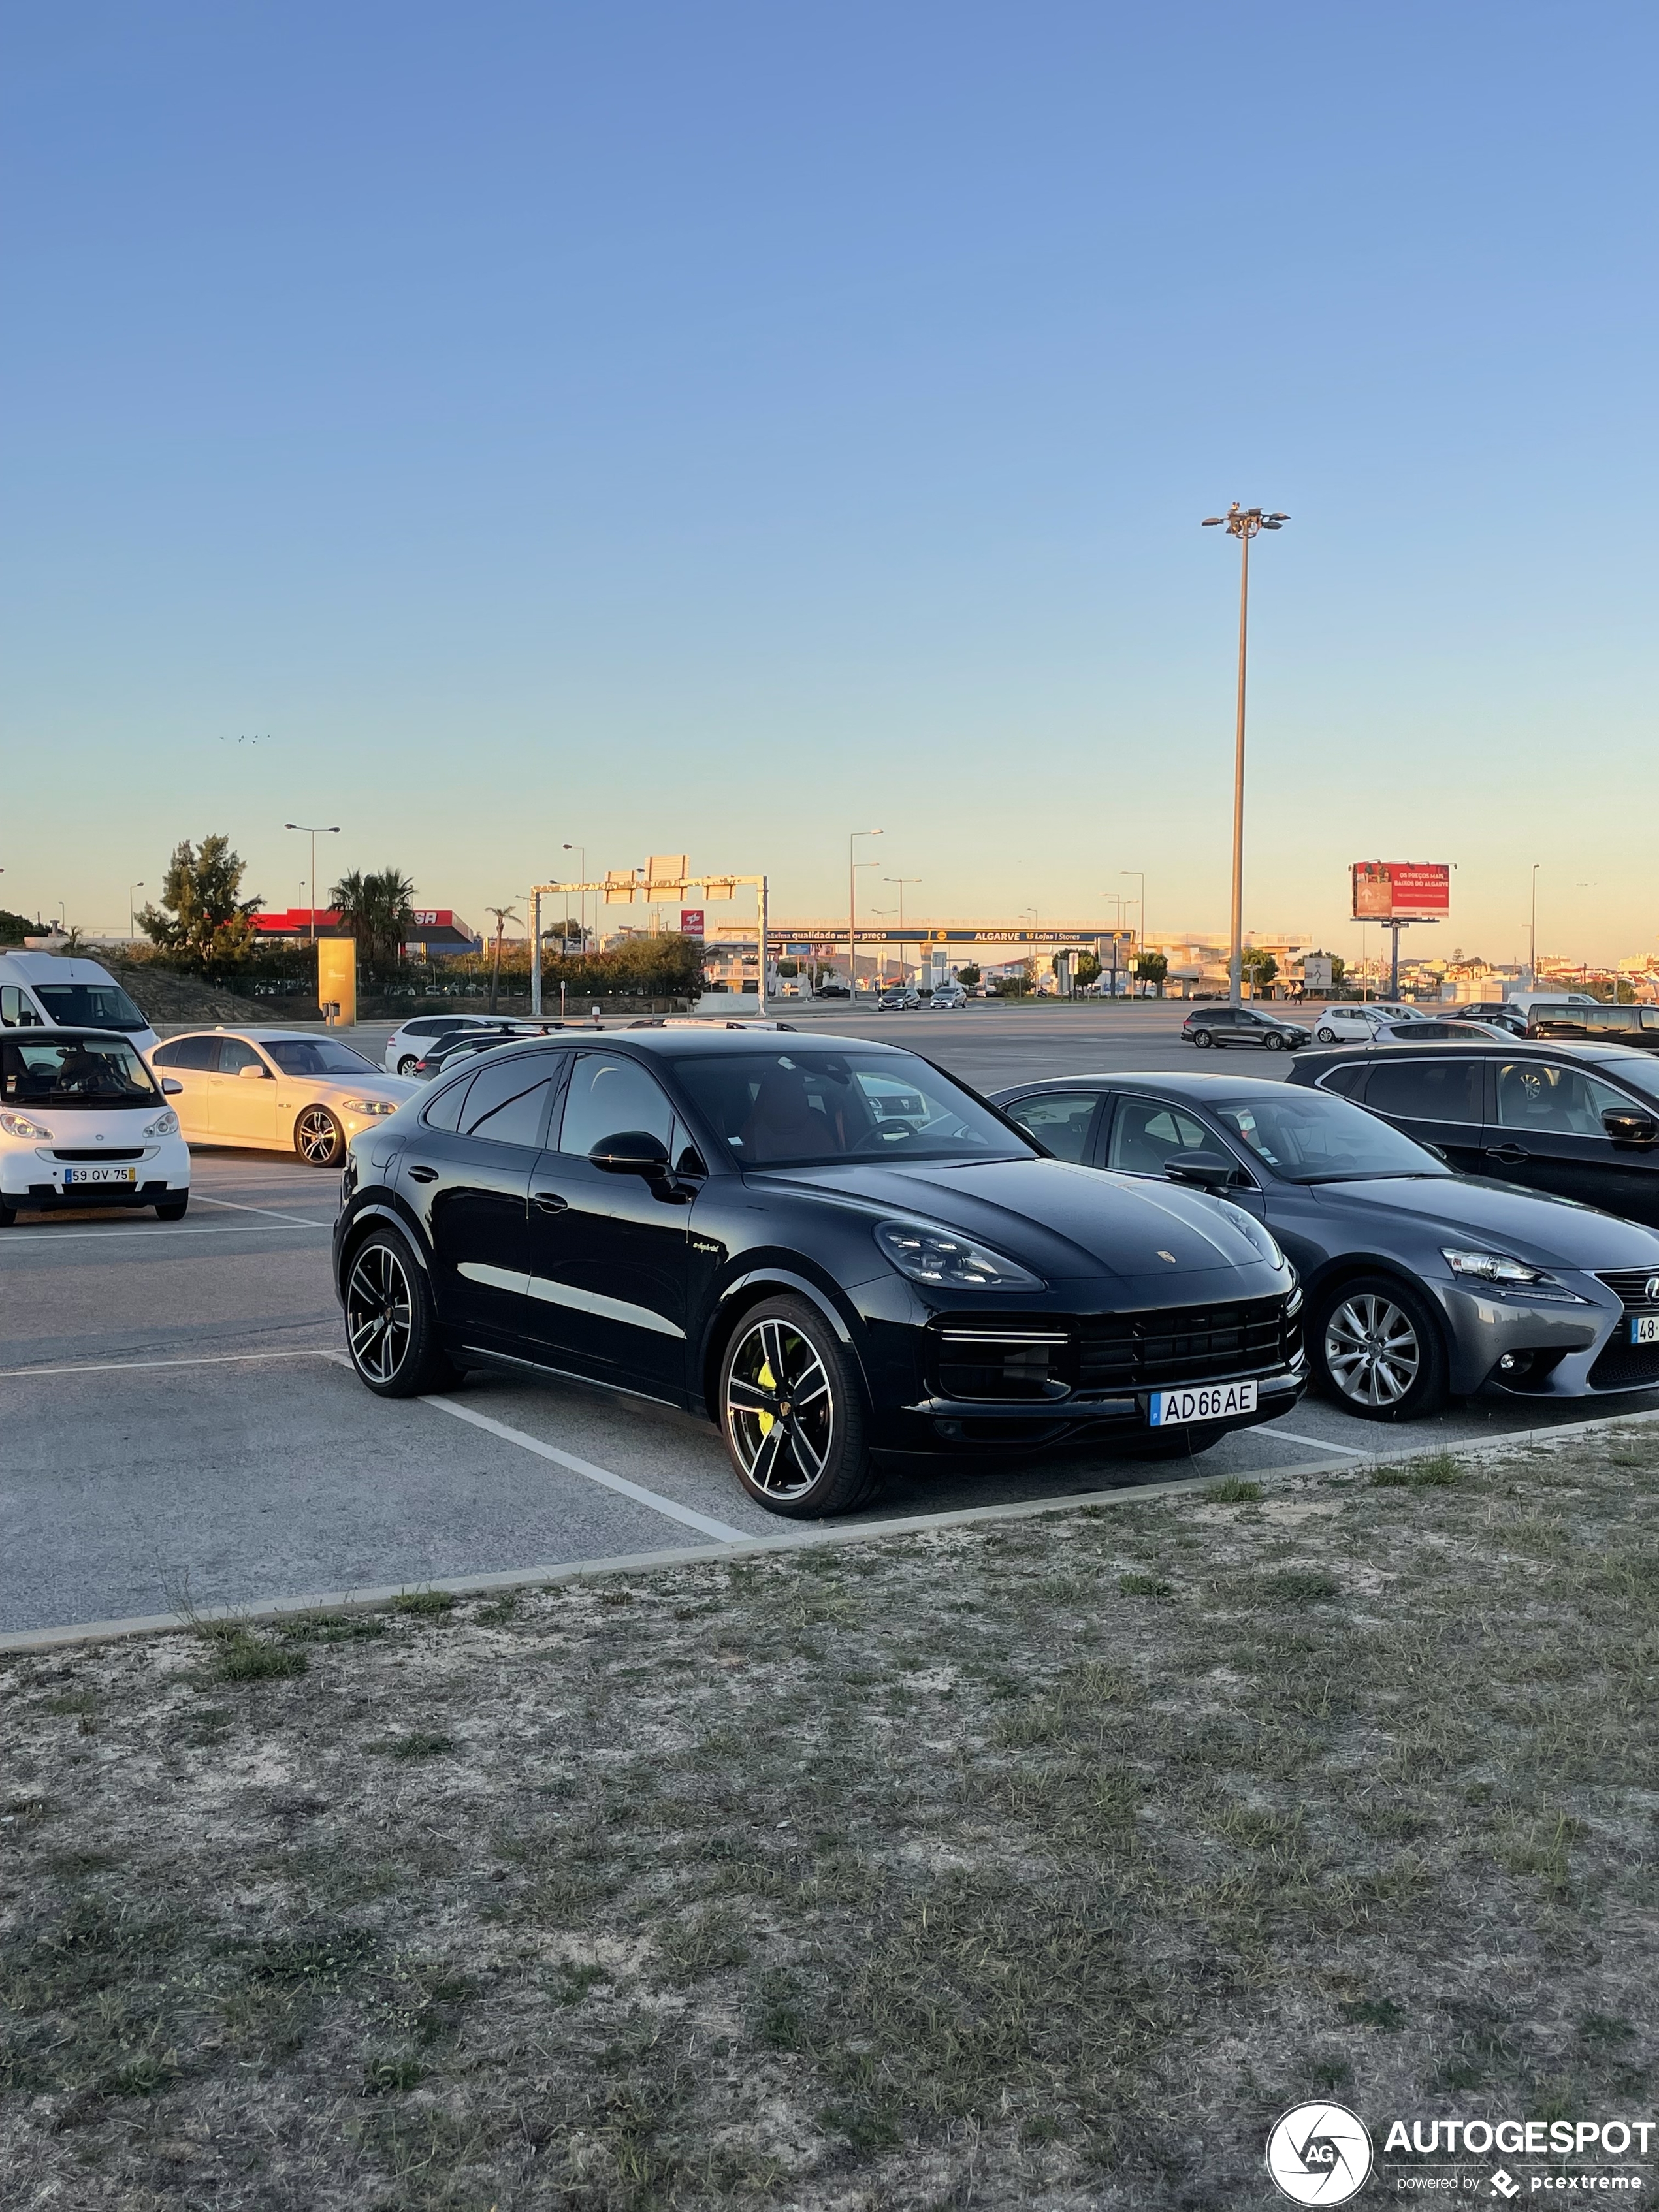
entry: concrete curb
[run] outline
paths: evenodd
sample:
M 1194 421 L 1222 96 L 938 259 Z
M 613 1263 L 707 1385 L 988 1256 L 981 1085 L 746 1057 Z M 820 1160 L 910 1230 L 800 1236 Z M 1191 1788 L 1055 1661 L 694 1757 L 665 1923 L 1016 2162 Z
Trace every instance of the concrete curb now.
M 203 1607 L 197 1621 L 275 1622 L 306 1613 L 377 1610 L 416 1589 L 445 1591 L 459 1597 L 550 1586 L 581 1579 L 758 1558 L 1057 1514 L 1068 1514 L 1204 1492 L 1225 1478 L 1212 1474 L 885 1521 L 840 1525 L 775 1537 L 760 1536 L 738 1543 L 698 1546 L 346 1591 L 260 1600 L 245 1605 Z M 177 1613 L 58 1626 L 0 1634 L 0 1654 L 32 1652 L 191 1631 L 193 1624 Z M 1445 1448 L 1454 1458 L 1486 1458 L 1629 1425 L 1659 1422 L 1657 1411 L 1613 1416 L 1538 1430 L 1511 1431 L 1500 1437 Z M 1241 1479 L 1266 1483 L 1320 1473 L 1341 1474 L 1437 1455 L 1432 1444 L 1420 1443 L 1358 1457 L 1315 1457 L 1253 1472 Z

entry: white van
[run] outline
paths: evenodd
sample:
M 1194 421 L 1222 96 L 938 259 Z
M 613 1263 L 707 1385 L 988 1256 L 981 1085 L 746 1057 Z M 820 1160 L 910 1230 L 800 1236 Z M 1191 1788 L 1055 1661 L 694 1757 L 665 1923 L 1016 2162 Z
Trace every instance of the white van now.
M 145 1015 L 103 967 L 93 960 L 29 951 L 0 951 L 0 1030 L 40 1027 L 108 1030 L 125 1033 L 140 1052 L 148 1054 L 159 1042 Z
M 1592 994 L 1558 991 L 1553 992 L 1511 992 L 1506 995 L 1505 1005 L 1529 1021 L 1534 1018 L 1534 1010 L 1562 1008 L 1571 1006 L 1592 1006 L 1601 1003 Z

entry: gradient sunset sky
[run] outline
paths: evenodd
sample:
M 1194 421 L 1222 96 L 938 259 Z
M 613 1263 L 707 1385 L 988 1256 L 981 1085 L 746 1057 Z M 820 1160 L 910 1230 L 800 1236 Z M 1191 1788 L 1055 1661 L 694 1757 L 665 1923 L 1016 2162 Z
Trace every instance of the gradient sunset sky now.
M 308 848 L 283 822 L 341 823 L 327 866 L 403 865 L 428 902 L 481 919 L 584 842 L 594 870 L 684 848 L 697 866 L 768 870 L 779 914 L 843 913 L 848 830 L 882 826 L 860 898 L 880 908 L 904 874 L 908 917 L 1109 917 L 1126 868 L 1146 871 L 1151 927 L 1225 927 L 1237 555 L 1200 520 L 1237 497 L 1293 516 L 1255 557 L 1247 925 L 1355 950 L 1346 868 L 1367 857 L 1455 860 L 1453 923 L 1406 946 L 1524 955 L 1529 866 L 1540 860 L 1540 950 L 1591 960 L 1656 951 L 1654 91 L 1659 21 L 1651 6 L 1077 4 L 542 4 L 5 3 L 3 28 L 5 729 L 0 757 L 0 903 L 112 930 L 179 836 L 228 832 L 271 905 L 298 903 Z

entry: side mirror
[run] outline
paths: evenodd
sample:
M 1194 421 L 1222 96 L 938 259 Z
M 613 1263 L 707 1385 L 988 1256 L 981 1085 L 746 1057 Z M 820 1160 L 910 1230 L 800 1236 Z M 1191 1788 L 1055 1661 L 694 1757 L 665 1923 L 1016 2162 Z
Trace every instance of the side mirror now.
M 238 1071 L 239 1078 L 242 1079 L 268 1079 L 267 1072 L 263 1065 L 257 1062 L 242 1066 Z
M 1235 1163 L 1219 1153 L 1205 1151 L 1187 1151 L 1169 1155 L 1163 1163 L 1163 1171 L 1170 1180 L 1206 1189 L 1225 1188 L 1233 1180 L 1236 1171 Z
M 1659 1136 L 1659 1119 L 1638 1109 L 1611 1109 L 1604 1111 L 1601 1118 L 1604 1130 L 1614 1141 L 1644 1146 L 1651 1145 Z
M 181 1083 L 173 1077 L 164 1075 L 160 1080 L 160 1088 L 164 1096 L 175 1096 L 182 1094 L 184 1087 Z
M 670 1157 L 662 1141 L 643 1131 L 625 1131 L 600 1140 L 591 1148 L 588 1157 L 591 1163 L 605 1172 L 619 1175 L 635 1174 L 654 1180 L 667 1177 Z

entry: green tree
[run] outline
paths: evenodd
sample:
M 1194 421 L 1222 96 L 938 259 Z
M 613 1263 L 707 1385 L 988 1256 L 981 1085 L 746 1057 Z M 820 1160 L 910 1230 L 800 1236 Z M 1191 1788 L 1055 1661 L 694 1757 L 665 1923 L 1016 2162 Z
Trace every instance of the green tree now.
M 957 979 L 965 988 L 971 988 L 978 985 L 981 980 L 981 971 L 977 963 L 969 963 L 961 966 L 957 970 Z
M 1139 954 L 1134 962 L 1134 973 L 1140 981 L 1154 984 L 1158 997 L 1163 995 L 1163 986 L 1168 976 L 1169 966 L 1167 957 L 1161 952 L 1151 951 Z
M 1074 981 L 1079 988 L 1091 987 L 1098 981 L 1102 972 L 1101 962 L 1094 954 L 1085 952 L 1079 955 L 1074 965 Z
M 239 965 L 247 958 L 256 940 L 252 918 L 264 901 L 240 898 L 245 865 L 223 836 L 214 834 L 204 838 L 198 848 L 184 840 L 175 848 L 163 878 L 159 904 L 147 905 L 137 916 L 139 925 L 155 945 L 210 971 Z
M 1263 991 L 1275 980 L 1279 972 L 1276 957 L 1262 947 L 1246 947 L 1242 955 L 1242 969 L 1243 977 L 1257 993 Z
M 41 933 L 36 922 L 21 915 L 0 908 L 0 944 L 21 945 L 27 935 Z
M 350 871 L 328 892 L 329 902 L 356 939 L 367 961 L 383 965 L 394 965 L 416 927 L 412 902 L 415 883 L 394 866 L 374 872 Z

